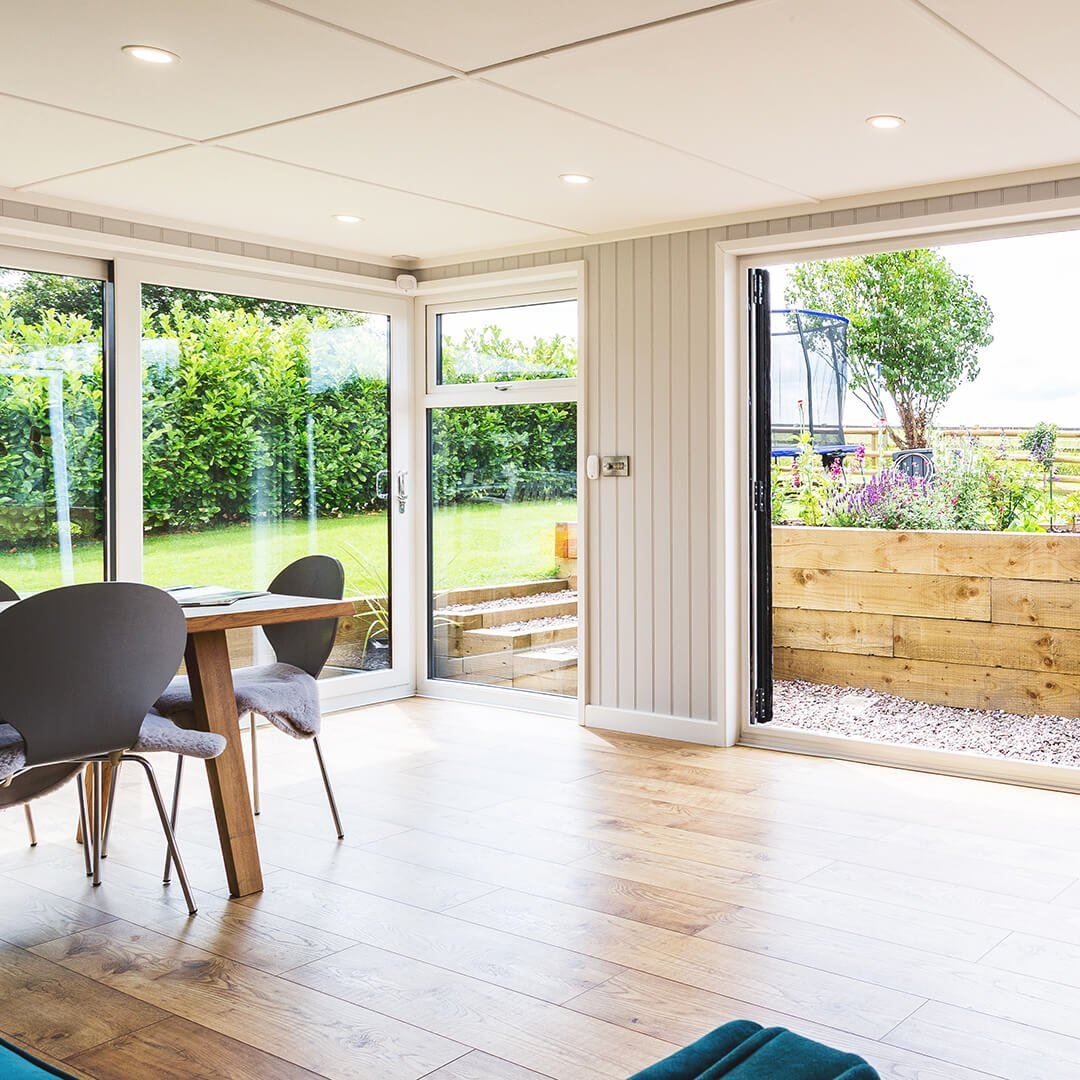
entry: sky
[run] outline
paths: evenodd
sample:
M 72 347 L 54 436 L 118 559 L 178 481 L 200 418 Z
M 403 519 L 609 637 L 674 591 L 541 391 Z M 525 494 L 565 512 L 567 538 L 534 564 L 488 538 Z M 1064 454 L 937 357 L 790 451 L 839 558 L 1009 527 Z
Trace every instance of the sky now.
M 467 330 L 498 326 L 510 339 L 527 342 L 540 338 L 551 338 L 557 334 L 576 343 L 578 332 L 577 302 L 572 300 L 507 307 L 460 311 L 447 314 L 443 316 L 443 333 L 458 340 Z
M 940 250 L 955 269 L 971 278 L 976 289 L 987 297 L 994 315 L 992 344 L 980 352 L 980 373 L 974 382 L 962 384 L 937 415 L 937 426 L 1031 426 L 1043 420 L 1065 427 L 1080 428 L 1080 231 L 942 246 Z M 782 307 L 787 268 L 775 267 L 770 270 L 773 307 Z M 858 426 L 871 421 L 869 412 L 850 400 L 844 422 Z

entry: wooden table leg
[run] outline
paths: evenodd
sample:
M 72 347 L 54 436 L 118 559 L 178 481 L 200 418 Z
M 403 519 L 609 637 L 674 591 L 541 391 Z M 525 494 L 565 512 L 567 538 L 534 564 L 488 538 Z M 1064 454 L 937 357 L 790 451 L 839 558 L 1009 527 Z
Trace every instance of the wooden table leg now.
M 92 765 L 88 764 L 85 768 L 83 780 L 85 790 L 89 824 L 94 828 L 94 815 L 92 795 Z M 113 778 L 113 766 L 107 762 L 103 766 L 103 782 L 102 803 L 103 807 L 107 807 Z M 83 844 L 81 822 L 76 824 L 76 844 Z M 108 819 L 107 808 L 103 813 L 103 825 Z
M 249 792 L 243 757 L 225 630 L 210 630 L 189 634 L 185 658 L 192 691 L 196 727 L 223 735 L 227 740 L 227 747 L 220 757 L 206 761 L 209 784 L 230 893 L 234 897 L 241 897 L 262 891 L 263 882 Z

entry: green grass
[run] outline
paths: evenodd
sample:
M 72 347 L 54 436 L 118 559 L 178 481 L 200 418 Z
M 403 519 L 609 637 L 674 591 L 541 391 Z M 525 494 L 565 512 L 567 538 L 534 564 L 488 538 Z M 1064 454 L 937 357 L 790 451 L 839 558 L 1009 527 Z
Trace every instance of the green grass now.
M 337 519 L 321 519 L 311 526 L 300 520 L 255 526 L 239 525 L 220 526 L 196 532 L 146 536 L 144 544 L 144 579 L 154 585 L 209 584 L 241 588 L 263 588 L 277 570 L 296 558 L 314 551 L 334 555 L 345 563 L 348 590 L 356 594 L 381 594 L 385 587 L 387 555 L 387 515 L 367 514 Z M 436 589 L 555 577 L 554 526 L 557 521 L 576 520 L 576 506 L 571 500 L 527 503 L 486 503 L 437 509 L 433 516 Z M 36 591 L 61 584 L 58 553 L 54 549 L 17 547 L 0 552 L 0 578 L 21 591 Z M 101 580 L 101 544 L 76 541 L 74 554 L 76 581 Z

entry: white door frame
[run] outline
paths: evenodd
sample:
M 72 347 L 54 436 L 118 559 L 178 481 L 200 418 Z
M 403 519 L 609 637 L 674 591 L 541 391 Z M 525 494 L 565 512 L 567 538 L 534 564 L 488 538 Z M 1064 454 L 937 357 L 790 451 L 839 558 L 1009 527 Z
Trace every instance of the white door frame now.
M 419 287 L 414 310 L 414 336 L 415 439 L 413 457 L 416 480 L 414 488 L 417 511 L 414 520 L 415 579 L 422 584 L 415 590 L 414 609 L 415 645 L 415 687 L 418 695 L 573 718 L 583 724 L 588 676 L 588 538 L 585 524 L 590 489 L 585 474 L 587 436 L 584 391 L 587 381 L 585 262 L 578 261 L 531 269 L 481 274 L 425 283 Z M 427 587 L 430 554 L 427 510 L 430 486 L 428 454 L 428 409 L 483 404 L 505 405 L 540 401 L 575 401 L 577 410 L 578 640 L 578 693 L 576 699 L 526 690 L 518 690 L 430 677 L 428 636 L 430 597 Z M 496 390 L 495 384 L 462 388 L 434 385 L 434 319 L 439 311 L 500 305 L 503 300 L 518 304 L 575 298 L 578 303 L 578 373 L 576 379 L 501 384 L 506 390 Z

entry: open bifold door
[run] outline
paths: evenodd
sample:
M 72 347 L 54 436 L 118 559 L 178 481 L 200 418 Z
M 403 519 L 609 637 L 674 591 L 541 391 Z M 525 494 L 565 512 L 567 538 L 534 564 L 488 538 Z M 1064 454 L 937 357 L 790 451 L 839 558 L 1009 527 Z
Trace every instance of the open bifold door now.
M 754 268 L 749 271 L 748 292 L 750 357 L 751 521 L 750 567 L 751 571 L 751 723 L 764 724 L 773 718 L 772 574 L 771 468 L 772 458 L 771 433 L 771 322 L 768 271 Z

